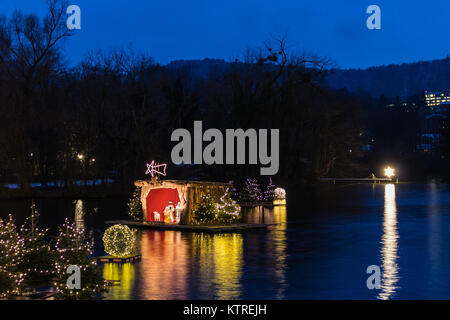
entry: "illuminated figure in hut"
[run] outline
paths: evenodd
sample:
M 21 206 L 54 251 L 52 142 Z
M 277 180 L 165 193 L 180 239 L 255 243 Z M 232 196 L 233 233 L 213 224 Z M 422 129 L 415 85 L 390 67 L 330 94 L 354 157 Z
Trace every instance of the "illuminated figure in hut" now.
M 164 216 L 164 222 L 167 223 L 174 223 L 175 219 L 174 218 L 175 208 L 172 203 L 172 201 L 169 201 L 169 205 L 165 207 L 164 212 L 163 210 Z

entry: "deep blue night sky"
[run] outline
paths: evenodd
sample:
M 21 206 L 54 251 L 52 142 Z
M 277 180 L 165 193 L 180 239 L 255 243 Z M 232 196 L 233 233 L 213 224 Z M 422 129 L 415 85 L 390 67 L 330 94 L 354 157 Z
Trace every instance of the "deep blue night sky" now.
M 450 28 L 450 0 L 435 0 L 411 2 L 407 0 L 348 0 L 344 1 L 328 0 L 280 0 L 276 1 L 262 0 L 193 0 L 189 1 L 183 0 L 74 0 L 69 3 L 80 5 L 82 12 L 82 29 L 66 43 L 67 55 L 73 64 L 78 62 L 89 49 L 105 49 L 129 45 L 153 56 L 156 61 L 164 64 L 176 59 L 188 59 L 217 58 L 229 60 L 241 55 L 246 48 L 258 46 L 271 37 L 287 33 L 291 48 L 300 52 L 305 50 L 329 57 L 340 67 L 359 67 L 445 58 L 450 51 L 450 43 L 448 39 Z M 10 15 L 15 8 L 20 9 L 27 13 L 44 14 L 46 6 L 45 0 L 0 0 L 0 13 Z M 382 30 L 367 30 L 366 25 L 366 8 L 372 4 L 380 5 L 382 14 Z

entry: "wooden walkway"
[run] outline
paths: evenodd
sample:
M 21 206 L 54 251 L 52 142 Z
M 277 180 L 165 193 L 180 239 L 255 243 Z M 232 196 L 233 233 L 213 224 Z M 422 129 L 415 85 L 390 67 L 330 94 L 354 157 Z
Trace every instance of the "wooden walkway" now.
M 127 225 L 131 227 L 146 229 L 163 230 L 170 230 L 192 232 L 224 233 L 229 232 L 238 232 L 250 230 L 260 229 L 264 229 L 275 224 L 261 224 L 239 223 L 228 225 L 213 225 L 209 226 L 203 225 L 183 225 L 169 224 L 150 222 L 145 222 L 126 220 L 115 220 L 111 221 L 105 221 L 106 224 L 118 224 Z

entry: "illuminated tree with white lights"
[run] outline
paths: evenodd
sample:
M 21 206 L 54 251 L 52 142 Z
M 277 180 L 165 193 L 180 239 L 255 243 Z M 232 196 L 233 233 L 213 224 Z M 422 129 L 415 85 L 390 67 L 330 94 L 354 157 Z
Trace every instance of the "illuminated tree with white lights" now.
M 55 262 L 56 280 L 54 284 L 56 287 L 56 293 L 55 298 L 60 299 L 71 299 L 75 300 L 79 299 L 83 300 L 97 298 L 102 293 L 107 291 L 108 284 L 102 277 L 101 271 L 96 262 L 91 259 L 93 244 L 85 239 L 84 230 L 77 230 L 75 223 L 70 223 L 67 218 L 64 223 L 59 229 L 59 234 L 56 240 L 56 253 Z M 81 271 L 81 289 L 69 289 L 67 286 L 67 280 L 69 276 L 66 272 L 69 265 L 75 265 L 79 267 Z
M 264 192 L 264 201 L 273 201 L 275 196 L 275 188 L 276 188 L 272 181 L 272 178 L 269 178 L 269 181 Z
M 8 220 L 0 219 L 0 296 L 4 297 L 6 296 L 20 294 L 25 274 L 21 273 L 18 267 L 22 260 L 22 255 L 24 248 L 23 240 L 17 231 L 15 223 L 11 215 L 10 215 Z
M 140 187 L 136 187 L 131 198 L 130 199 L 127 205 L 128 205 L 128 213 L 130 217 L 134 220 L 142 220 L 143 218 L 143 214 L 141 201 L 140 196 L 141 198 L 141 189 Z
M 22 261 L 17 265 L 20 271 L 25 274 L 23 284 L 25 287 L 32 288 L 38 287 L 41 285 L 47 285 L 54 276 L 53 261 L 53 253 L 46 238 L 47 236 L 48 229 L 40 229 L 37 227 L 39 214 L 34 203 L 32 203 L 31 209 L 32 211 L 31 216 L 27 217 L 25 222 L 20 229 L 20 235 L 23 240 Z
M 241 201 L 246 202 L 258 202 L 263 200 L 263 195 L 262 197 L 260 186 L 257 179 L 252 178 L 248 178 L 245 182 L 242 190 L 240 196 Z
M 231 198 L 230 188 L 227 188 L 224 194 L 220 199 L 219 203 L 216 204 L 218 215 L 218 220 L 222 223 L 229 223 L 239 221 L 241 209 L 239 205 L 236 201 Z

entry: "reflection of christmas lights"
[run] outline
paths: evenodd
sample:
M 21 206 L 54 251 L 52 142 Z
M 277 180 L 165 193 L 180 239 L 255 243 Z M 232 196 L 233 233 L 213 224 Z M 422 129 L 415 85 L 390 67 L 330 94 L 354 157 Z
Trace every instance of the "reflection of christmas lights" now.
M 154 159 L 150 164 L 147 164 L 147 169 L 146 174 L 150 174 L 153 178 L 155 175 L 155 174 L 159 174 L 165 176 L 166 176 L 166 170 L 167 164 L 155 164 L 155 163 Z M 160 170 L 157 168 L 161 168 L 162 171 L 158 171 Z

